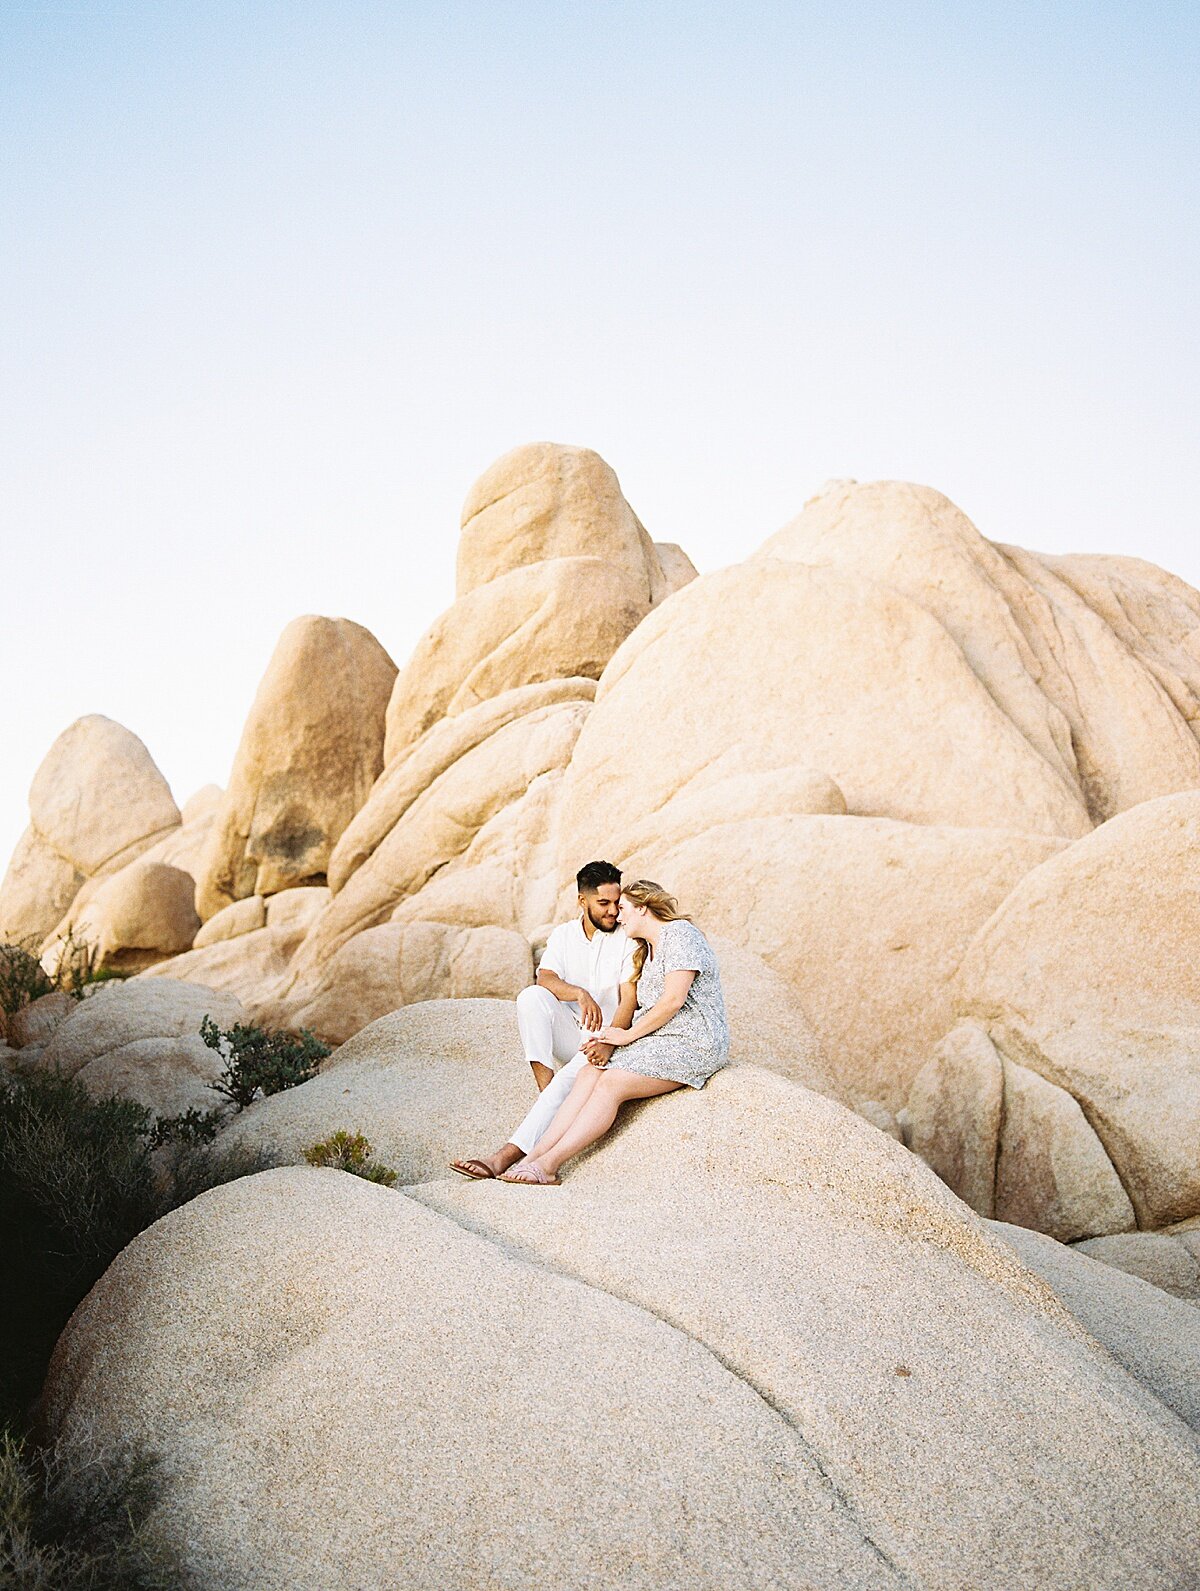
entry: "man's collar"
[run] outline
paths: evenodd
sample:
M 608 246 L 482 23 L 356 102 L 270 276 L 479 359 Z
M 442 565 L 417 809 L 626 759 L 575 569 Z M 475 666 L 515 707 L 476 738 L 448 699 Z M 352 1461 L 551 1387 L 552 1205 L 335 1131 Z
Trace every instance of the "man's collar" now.
M 597 930 L 588 917 L 586 910 L 581 910 L 579 920 L 586 939 L 590 942 Z

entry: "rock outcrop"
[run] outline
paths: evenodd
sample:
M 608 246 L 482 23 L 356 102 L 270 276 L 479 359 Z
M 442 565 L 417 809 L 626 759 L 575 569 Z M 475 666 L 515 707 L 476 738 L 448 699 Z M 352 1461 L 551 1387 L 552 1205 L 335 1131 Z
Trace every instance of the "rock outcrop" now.
M 437 999 L 404 1007 L 376 1021 L 338 1048 L 309 1082 L 254 1102 L 223 1130 L 221 1145 L 257 1150 L 277 1164 L 303 1164 L 304 1150 L 339 1130 L 365 1135 L 379 1160 L 396 1171 L 402 1184 L 441 1178 L 450 1157 L 493 1151 L 517 1127 L 535 1099 L 535 1084 L 520 1054 L 514 1007 L 509 999 Z
M 1167 1293 L 1195 1304 L 1200 1304 L 1200 1225 L 1193 1221 L 1162 1232 L 1142 1232 L 1101 1236 L 1078 1243 L 1074 1248 L 1094 1260 L 1138 1278 Z
M 721 823 L 726 800 L 754 801 L 743 787 L 769 775 L 772 798 L 779 780 L 803 774 L 802 792 L 819 773 L 838 788 L 848 813 L 925 825 L 1000 829 L 1073 839 L 1092 827 L 1083 796 L 1031 744 L 1001 709 L 944 626 L 922 606 L 892 588 L 831 568 L 762 558 L 695 580 L 639 626 L 607 668 L 567 780 L 563 824 L 563 864 L 590 840 L 601 852 L 624 853 L 653 813 L 655 841 L 672 837 L 675 802 L 686 802 L 685 824 L 695 833 L 695 800 L 709 790 L 712 827 Z M 654 734 L 628 734 L 653 702 Z
M 590 451 L 541 442 L 517 449 L 492 464 L 468 494 L 459 549 L 457 601 L 429 630 L 396 680 L 387 716 L 385 760 L 389 765 L 438 723 L 519 687 L 577 677 L 597 679 L 616 649 L 652 608 L 689 577 L 690 563 L 674 548 L 671 577 L 665 575 L 657 550 L 623 496 L 612 468 Z
M 704 930 L 754 951 L 789 985 L 806 1012 L 835 1075 L 848 1097 L 877 1099 L 894 1111 L 904 1105 L 913 1078 L 953 1019 L 952 980 L 968 944 L 1028 871 L 1061 848 L 1060 840 L 993 829 L 970 830 L 846 816 L 797 814 L 721 823 L 675 846 L 665 832 L 659 845 L 622 857 L 629 875 L 664 879 Z
M 308 616 L 289 623 L 280 638 L 247 719 L 229 782 L 199 865 L 196 906 L 205 921 L 233 902 L 254 894 L 266 896 L 290 887 L 323 883 L 333 847 L 368 795 L 382 767 L 384 715 L 396 673 L 395 665 L 369 631 L 348 620 Z
M 208 1085 L 222 1072 L 221 1056 L 206 1046 L 199 1035 L 202 1019 L 209 1015 L 223 1030 L 247 1018 L 243 1006 L 232 996 L 174 979 L 140 980 L 107 983 L 95 989 L 54 1026 L 36 1061 L 37 1066 L 75 1077 L 99 1098 L 114 1093 L 135 1099 L 159 1116 L 212 1107 L 217 1100 Z
M 516 448 L 493 463 L 473 485 L 464 504 L 457 560 L 457 595 L 458 600 L 516 568 L 551 560 L 580 557 L 599 558 L 626 571 L 638 586 L 645 611 L 673 589 L 664 576 L 659 553 L 623 495 L 615 471 L 594 451 L 547 443 L 535 443 Z M 678 559 L 687 557 L 674 547 L 676 571 L 683 572 Z
M 54 850 L 87 878 L 113 871 L 146 850 L 154 841 L 180 825 L 181 816 L 167 784 L 143 743 L 129 730 L 98 714 L 78 719 L 54 743 L 35 775 L 29 795 L 32 827 Z
M 1200 747 L 1194 726 L 1200 721 L 1200 596 L 1182 582 L 1144 562 L 1115 558 L 1053 558 L 989 543 L 950 500 L 928 487 L 886 482 L 836 484 L 809 503 L 799 517 L 765 544 L 757 559 L 782 559 L 846 574 L 867 590 L 880 586 L 927 611 L 948 636 L 985 691 L 1046 768 L 1083 806 L 1093 824 L 1147 799 L 1200 786 Z
M 105 718 L 82 719 L 55 743 L 31 790 L 30 824 L 0 889 L 0 932 L 38 943 L 48 969 L 70 944 L 134 980 L 38 1001 L 0 1025 L 0 1069 L 55 1068 L 166 1114 L 210 1106 L 221 1059 L 199 1040 L 200 1018 L 311 1028 L 338 1048 L 309 1083 L 260 1100 L 220 1127 L 223 1147 L 259 1151 L 276 1169 L 206 1193 L 135 1239 L 76 1312 L 58 1346 L 43 1403 L 48 1430 L 147 1440 L 170 1474 L 155 1526 L 183 1546 L 187 1583 L 222 1588 L 479 1585 L 961 1588 L 1011 1586 L 1180 1591 L 1192 1581 L 1200 1497 L 1200 971 L 1200 593 L 1136 559 L 1047 556 L 991 543 L 939 492 L 900 483 L 833 483 L 744 564 L 700 577 L 678 546 L 652 543 L 604 460 L 583 449 L 535 443 L 496 461 L 465 504 L 455 599 L 398 671 L 373 637 L 348 621 L 306 618 L 285 630 L 246 724 L 227 792 L 208 787 L 179 811 L 141 742 Z M 666 884 L 715 943 L 732 1023 L 733 1061 L 704 1088 L 639 1105 L 551 1191 L 450 1178 L 447 1160 L 497 1148 L 534 1098 L 512 1008 L 554 923 L 574 908 L 574 870 L 598 855 Z M 366 1135 L 400 1192 L 302 1165 L 306 1149 L 340 1129 Z M 530 1484 L 543 1452 L 571 1454 L 567 1486 Z
M 522 799 L 541 777 L 561 769 L 568 763 L 589 706 L 586 701 L 569 699 L 508 718 L 478 742 L 471 734 L 464 749 L 414 795 L 420 780 L 392 782 L 386 800 L 397 816 L 369 857 L 350 874 L 305 939 L 292 964 L 284 997 L 290 1008 L 299 1008 L 314 996 L 331 957 L 355 936 L 386 921 L 395 907 L 419 892 L 437 875 L 460 858 L 489 822 Z M 424 762 L 428 768 L 440 765 L 441 751 Z
M 914 1121 L 913 1145 L 979 1212 L 1038 1228 L 1064 1240 L 1164 1226 L 1200 1213 L 1200 975 L 1191 948 L 1200 932 L 1200 907 L 1191 881 L 1200 862 L 1200 791 L 1145 801 L 1029 872 L 971 942 L 956 976 L 953 1002 L 959 1021 L 916 1080 L 910 1105 Z
M 786 1050 L 781 1024 L 801 1034 L 799 1069 L 819 1054 L 829 1090 L 902 1133 L 982 1213 L 1071 1240 L 1172 1224 L 1199 1211 L 1194 993 L 1186 981 L 1190 804 L 1200 798 L 1200 594 L 1136 559 L 1044 556 L 988 542 L 941 493 L 899 482 L 833 482 L 743 565 L 699 577 L 679 547 L 651 542 L 606 462 L 585 450 L 538 442 L 496 460 L 464 505 L 456 598 L 399 672 L 369 634 L 345 620 L 301 619 L 285 630 L 246 725 L 228 792 L 202 791 L 181 817 L 142 744 L 105 719 L 83 719 L 58 741 L 33 784 L 30 826 L 0 891 L 0 929 L 41 939 L 50 966 L 64 937 L 87 944 L 101 965 L 205 981 L 233 993 L 262 1021 L 319 1023 L 340 1039 L 394 1004 L 451 995 L 509 995 L 572 900 L 574 868 L 596 854 L 667 883 L 726 949 L 756 958 L 739 1011 L 747 1051 L 769 1064 Z M 756 1023 L 758 1005 L 790 1011 L 799 1017 Z M 195 877 L 200 931 L 184 897 Z
M 13 941 L 41 941 L 57 926 L 87 879 L 111 875 L 178 829 L 182 819 L 168 786 L 143 743 L 126 728 L 100 715 L 89 715 L 76 721 L 56 739 L 34 776 L 29 798 L 30 825 L 19 843 L 0 889 L 0 936 Z
M 548 1562 L 562 1591 L 610 1583 L 644 1591 L 704 1583 L 739 1591 L 801 1575 L 808 1586 L 871 1591 L 904 1583 L 870 1545 L 789 1424 L 709 1354 L 642 1310 L 516 1258 L 408 1199 L 332 1170 L 273 1170 L 205 1194 L 134 1240 L 76 1316 L 57 1352 L 47 1412 L 56 1429 L 71 1430 L 88 1409 L 100 1428 L 165 1449 L 174 1483 L 156 1523 L 180 1547 L 188 1580 L 214 1587 L 326 1591 L 329 1586 L 402 1584 L 412 1590 L 544 1582 Z M 528 1487 L 512 1457 L 513 1429 L 532 1408 L 572 1454 L 570 1489 Z M 550 1356 L 530 1338 L 530 1313 L 554 1322 L 556 1349 Z M 621 1368 L 597 1372 L 597 1344 Z
M 140 860 L 125 867 L 102 883 L 72 918 L 72 937 L 94 949 L 94 965 L 101 970 L 137 971 L 190 949 L 200 923 L 195 907 L 195 880 L 191 874 L 166 863 Z
M 331 1045 L 338 1045 L 381 1016 L 424 1000 L 494 998 L 511 1000 L 534 979 L 534 969 L 528 940 L 512 930 L 491 926 L 460 928 L 433 921 L 409 924 L 387 923 L 358 933 L 334 953 L 301 1005 L 294 1000 L 287 1009 L 290 1025 L 309 1028 Z

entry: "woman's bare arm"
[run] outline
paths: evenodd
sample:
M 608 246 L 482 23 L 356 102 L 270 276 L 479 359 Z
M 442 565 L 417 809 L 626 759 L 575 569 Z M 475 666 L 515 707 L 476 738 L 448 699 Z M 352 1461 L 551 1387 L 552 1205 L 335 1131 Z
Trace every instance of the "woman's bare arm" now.
M 683 969 L 667 973 L 664 979 L 663 993 L 659 1000 L 629 1028 L 623 1031 L 614 1024 L 601 1030 L 597 1036 L 602 1042 L 618 1046 L 629 1044 L 663 1027 L 683 1006 L 696 974 L 694 970 Z

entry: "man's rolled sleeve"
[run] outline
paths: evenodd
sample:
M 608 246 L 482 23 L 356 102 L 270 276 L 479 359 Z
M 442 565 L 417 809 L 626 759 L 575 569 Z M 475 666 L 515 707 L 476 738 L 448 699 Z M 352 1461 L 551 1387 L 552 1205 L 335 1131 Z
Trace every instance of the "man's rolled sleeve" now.
M 565 975 L 565 963 L 561 930 L 556 928 L 550 935 L 539 965 L 539 970 L 546 970 L 567 981 Z

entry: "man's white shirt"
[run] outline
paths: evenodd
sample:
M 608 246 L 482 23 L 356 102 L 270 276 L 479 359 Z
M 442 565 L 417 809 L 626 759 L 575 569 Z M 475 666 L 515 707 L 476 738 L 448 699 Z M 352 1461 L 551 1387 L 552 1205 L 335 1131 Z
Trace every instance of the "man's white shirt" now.
M 567 983 L 585 989 L 600 1007 L 605 1025 L 611 1023 L 616 1013 L 622 983 L 633 981 L 635 941 L 619 926 L 608 934 L 597 928 L 589 941 L 581 917 L 560 925 L 551 932 L 539 967 L 555 973 Z

